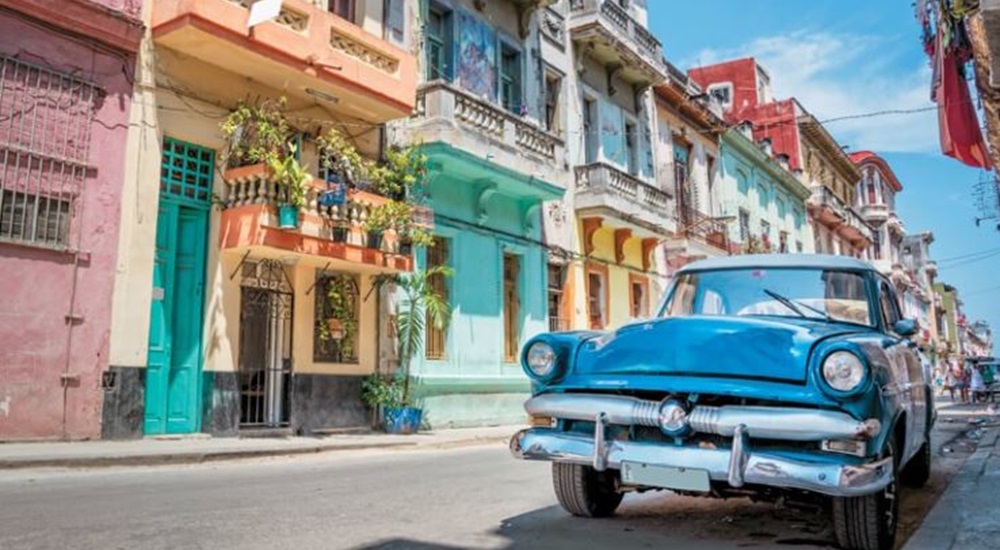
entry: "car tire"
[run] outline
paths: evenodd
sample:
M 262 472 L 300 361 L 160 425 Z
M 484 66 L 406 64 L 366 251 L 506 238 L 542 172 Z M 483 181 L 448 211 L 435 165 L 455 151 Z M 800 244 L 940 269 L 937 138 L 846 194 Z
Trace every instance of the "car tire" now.
M 904 467 L 900 473 L 900 481 L 907 486 L 916 488 L 923 487 L 929 479 L 931 474 L 932 458 L 932 447 L 929 435 L 927 435 L 923 444 L 917 452 Z
M 833 512 L 834 528 L 838 545 L 845 550 L 890 550 L 894 546 L 899 517 L 898 468 L 894 468 L 892 478 L 888 486 L 881 492 L 858 497 L 834 497 L 833 502 Z M 898 463 L 894 440 L 889 440 L 883 453 L 882 458 L 891 457 Z
M 558 501 L 567 512 L 576 516 L 593 518 L 608 517 L 614 513 L 622 501 L 623 494 L 618 491 L 617 472 L 610 470 L 599 472 L 588 466 L 554 462 L 552 466 L 553 485 Z

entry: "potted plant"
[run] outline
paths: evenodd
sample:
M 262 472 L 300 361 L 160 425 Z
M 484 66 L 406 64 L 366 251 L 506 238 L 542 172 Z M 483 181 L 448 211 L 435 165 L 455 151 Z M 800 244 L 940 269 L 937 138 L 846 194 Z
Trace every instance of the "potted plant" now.
M 295 155 L 296 147 L 292 144 L 288 145 L 289 152 L 282 158 L 270 158 L 268 166 L 276 183 L 279 187 L 278 209 L 279 213 L 279 226 L 284 229 L 293 229 L 298 227 L 299 212 L 305 201 L 310 176 L 298 161 Z
M 281 161 L 288 153 L 286 148 L 294 133 L 284 113 L 287 103 L 285 97 L 278 100 L 268 99 L 256 104 L 241 102 L 226 118 L 220 125 L 221 131 L 230 144 L 224 159 L 227 166 L 231 168 L 259 164 L 268 166 L 274 161 Z
M 401 434 L 404 420 L 412 420 L 408 417 L 404 418 L 398 411 L 404 409 L 403 390 L 403 381 L 397 376 L 388 376 L 377 373 L 373 373 L 362 380 L 361 391 L 361 397 L 364 403 L 372 410 L 373 418 L 373 424 L 377 424 L 381 413 L 382 419 L 382 425 L 387 427 L 391 425 L 397 427 Z M 405 428 L 412 428 L 411 433 L 416 432 L 420 425 L 418 419 L 416 423 L 408 422 Z M 393 411 L 392 414 L 386 414 L 386 411 Z
M 394 398 L 378 405 L 382 406 L 384 426 L 388 433 L 413 433 L 418 430 L 422 420 L 422 409 L 416 405 L 411 391 L 410 376 L 412 360 L 422 349 L 426 327 L 428 322 L 440 330 L 446 328 L 451 318 L 451 306 L 433 287 L 431 281 L 436 276 L 451 277 L 452 269 L 445 267 L 436 267 L 426 271 L 382 276 L 376 283 L 380 285 L 390 282 L 395 285 L 398 300 L 396 314 L 392 322 L 398 341 L 397 349 L 398 361 L 397 371 L 391 379 L 382 378 L 381 384 L 387 384 L 392 391 L 386 391 Z
M 367 248 L 380 249 L 383 235 L 386 231 L 403 227 L 410 211 L 410 206 L 406 203 L 394 201 L 389 201 L 372 207 L 369 211 L 367 218 L 363 221 L 362 226 L 367 236 Z
M 347 222 L 343 220 L 336 220 L 331 227 L 331 234 L 333 242 L 346 242 L 349 231 L 349 228 Z

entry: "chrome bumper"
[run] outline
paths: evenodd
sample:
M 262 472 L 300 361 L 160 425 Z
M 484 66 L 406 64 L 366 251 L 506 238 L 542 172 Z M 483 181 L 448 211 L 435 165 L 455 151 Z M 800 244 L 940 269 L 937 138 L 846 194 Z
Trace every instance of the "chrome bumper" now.
M 589 465 L 600 471 L 607 469 L 619 469 L 623 461 L 707 471 L 711 480 L 727 482 L 731 486 L 737 488 L 747 484 L 811 491 L 832 496 L 845 497 L 866 495 L 882 490 L 889 484 L 893 473 L 891 458 L 859 465 L 835 464 L 791 459 L 767 452 L 755 453 L 749 448 L 746 427 L 739 426 L 734 430 L 732 449 L 710 449 L 628 441 L 606 441 L 603 434 L 607 421 L 599 417 L 594 438 L 562 432 L 549 428 L 534 428 L 521 431 L 514 435 L 510 443 L 511 452 L 517 458 Z

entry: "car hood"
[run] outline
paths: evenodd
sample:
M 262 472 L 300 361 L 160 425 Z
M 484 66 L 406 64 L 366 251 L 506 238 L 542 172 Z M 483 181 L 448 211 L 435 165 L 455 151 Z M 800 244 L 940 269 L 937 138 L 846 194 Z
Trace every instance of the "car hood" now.
M 756 378 L 790 382 L 805 382 L 809 352 L 815 343 L 824 338 L 867 330 L 862 327 L 807 319 L 748 317 L 693 316 L 689 317 L 660 319 L 632 324 L 589 340 L 579 348 L 573 371 L 577 375 L 600 374 L 670 374 L 690 376 Z

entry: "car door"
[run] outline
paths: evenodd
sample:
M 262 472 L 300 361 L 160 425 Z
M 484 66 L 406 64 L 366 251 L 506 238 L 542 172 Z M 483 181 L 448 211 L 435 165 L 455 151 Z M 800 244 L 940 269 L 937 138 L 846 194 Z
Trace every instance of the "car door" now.
M 919 448 L 923 439 L 922 435 L 927 425 L 927 393 L 921 364 L 914 343 L 907 337 L 902 337 L 895 332 L 896 323 L 902 319 L 898 299 L 892 286 L 885 278 L 880 278 L 880 303 L 885 329 L 885 336 L 887 340 L 886 352 L 889 357 L 896 375 L 897 390 L 901 404 L 906 413 L 906 439 L 903 456 L 906 460 Z

